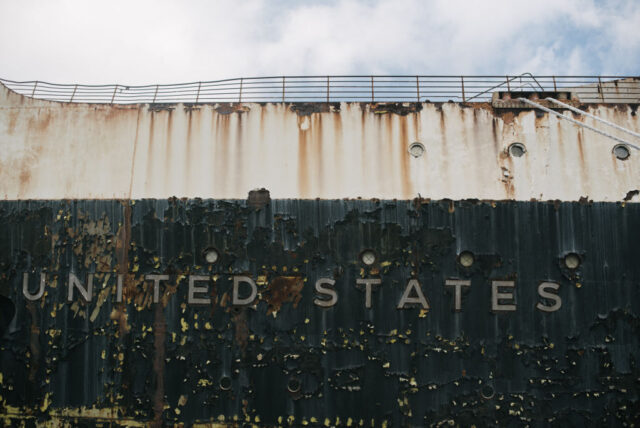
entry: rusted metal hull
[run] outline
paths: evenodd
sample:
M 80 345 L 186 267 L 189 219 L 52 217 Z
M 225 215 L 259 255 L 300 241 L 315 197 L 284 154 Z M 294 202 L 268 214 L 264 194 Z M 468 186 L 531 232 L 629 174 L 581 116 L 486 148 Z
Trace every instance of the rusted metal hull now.
M 7 424 L 46 422 L 166 425 L 204 423 L 272 425 L 419 426 L 449 422 L 462 425 L 619 425 L 640 419 L 638 357 L 640 349 L 640 266 L 635 258 L 640 231 L 640 205 L 620 203 L 343 200 L 267 200 L 257 205 L 238 200 L 168 200 L 7 201 L 0 203 L 0 285 L 4 314 L 13 308 L 16 314 L 3 327 L 0 351 L 0 418 Z M 231 298 L 234 275 L 253 277 L 259 291 L 255 304 L 235 307 Z M 492 281 L 513 281 L 513 310 L 492 311 Z M 410 280 L 417 280 L 429 307 L 397 308 Z M 93 273 L 93 297 L 88 304 L 78 294 L 68 300 L 70 271 L 84 282 Z M 206 276 L 208 304 L 189 304 L 189 281 L 193 275 Z M 336 304 L 330 307 L 318 306 L 317 279 L 335 279 Z M 541 282 L 557 283 L 561 307 L 549 313 L 538 308 L 552 303 L 538 294 Z M 444 285 L 450 279 L 471 281 L 461 296 L 460 311 L 455 310 L 455 293 Z M 29 301 L 23 291 L 24 272 L 29 274 L 27 293 L 35 295 L 41 272 L 46 275 L 44 296 Z M 367 309 L 365 292 L 357 279 L 380 278 Z M 154 281 L 145 280 L 147 274 L 166 274 L 154 304 Z M 582 264 L 571 270 L 563 263 L 566 254 L 578 254 Z M 474 265 L 464 268 L 457 259 L 464 250 L 474 254 Z M 378 257 L 371 265 L 364 264 L 359 255 L 368 248 Z M 217 248 L 219 259 L 208 264 L 202 251 Z M 117 276 L 122 275 L 122 302 L 118 298 Z
M 58 103 L 25 98 L 0 86 L 0 198 L 8 200 L 49 199 L 133 199 L 177 197 L 227 199 L 244 199 L 252 189 L 264 187 L 277 199 L 351 198 L 410 199 L 417 197 L 436 199 L 553 200 L 577 201 L 584 198 L 596 201 L 622 201 L 629 192 L 640 189 L 640 158 L 635 151 L 627 160 L 619 160 L 612 154 L 616 141 L 539 110 L 498 108 L 486 103 L 393 103 L 389 104 L 345 103 L 202 104 L 100 105 Z M 582 106 L 588 112 L 637 133 L 640 129 L 637 105 L 589 104 Z M 511 157 L 508 147 L 517 141 L 527 147 L 525 156 Z M 420 142 L 425 149 L 423 156 L 413 157 L 408 150 L 413 142 Z M 594 125 L 593 119 L 567 112 L 578 121 Z M 625 135 L 613 129 L 614 135 Z

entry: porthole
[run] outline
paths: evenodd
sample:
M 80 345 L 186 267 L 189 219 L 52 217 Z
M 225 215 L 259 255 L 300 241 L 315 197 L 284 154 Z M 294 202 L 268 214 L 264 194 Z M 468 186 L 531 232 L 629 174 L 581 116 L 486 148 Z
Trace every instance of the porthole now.
M 360 255 L 361 262 L 364 264 L 369 266 L 374 264 L 375 263 L 377 258 L 375 252 L 372 250 L 364 250 Z
M 301 389 L 301 383 L 299 379 L 295 377 L 291 377 L 288 381 L 287 386 L 287 390 L 291 393 L 298 393 Z
M 468 268 L 472 266 L 475 260 L 473 253 L 469 251 L 464 251 L 459 254 L 458 259 L 459 264 L 464 267 Z
M 484 399 L 488 400 L 494 397 L 495 393 L 495 392 L 494 388 L 490 385 L 486 384 L 480 390 L 480 394 Z
M 613 147 L 613 153 L 617 159 L 622 160 L 626 160 L 630 155 L 630 151 L 627 145 L 623 144 L 619 144 Z
M 204 250 L 204 257 L 206 262 L 210 264 L 216 263 L 219 258 L 219 254 L 217 250 L 211 247 Z
M 568 253 L 564 258 L 564 263 L 567 268 L 573 270 L 577 269 L 580 266 L 581 262 L 580 256 L 575 253 Z
M 220 389 L 227 391 L 226 390 L 231 390 L 232 383 L 231 378 L 227 376 L 223 376 L 222 378 L 221 376 L 219 383 Z
M 414 142 L 409 145 L 408 152 L 409 150 L 410 155 L 416 158 L 420 157 L 424 154 L 425 150 L 425 148 L 423 144 L 419 142 Z
M 515 142 L 510 145 L 508 149 L 509 153 L 512 157 L 521 157 L 526 153 L 526 149 L 524 145 L 521 143 Z

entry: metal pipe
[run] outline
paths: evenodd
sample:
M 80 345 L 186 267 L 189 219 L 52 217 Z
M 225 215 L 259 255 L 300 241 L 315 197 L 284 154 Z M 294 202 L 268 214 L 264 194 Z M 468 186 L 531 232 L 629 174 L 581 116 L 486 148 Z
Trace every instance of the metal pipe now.
M 549 97 L 545 98 L 552 102 L 579 114 L 584 115 L 598 121 L 622 131 L 638 138 L 640 138 L 640 133 L 637 133 L 601 118 L 576 108 L 568 104 L 562 102 L 556 99 Z
M 575 124 L 612 139 L 622 144 L 624 144 L 637 150 L 640 150 L 640 147 L 598 129 L 563 115 L 539 104 L 525 98 L 520 97 L 519 100 L 534 107 L 546 112 L 557 116 L 561 118 L 569 121 Z

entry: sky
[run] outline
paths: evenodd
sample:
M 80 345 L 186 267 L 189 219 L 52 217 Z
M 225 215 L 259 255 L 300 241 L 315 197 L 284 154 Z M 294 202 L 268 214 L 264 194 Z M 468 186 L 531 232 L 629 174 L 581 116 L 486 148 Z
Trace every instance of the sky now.
M 22 81 L 37 80 L 58 83 L 108 84 L 117 83 L 130 85 L 200 81 L 257 76 L 350 74 L 467 75 L 473 74 L 514 75 L 526 72 L 548 75 L 640 75 L 640 1 L 538 0 L 498 0 L 288 1 L 281 0 L 207 1 L 128 0 L 90 1 L 0 0 L 0 78 Z

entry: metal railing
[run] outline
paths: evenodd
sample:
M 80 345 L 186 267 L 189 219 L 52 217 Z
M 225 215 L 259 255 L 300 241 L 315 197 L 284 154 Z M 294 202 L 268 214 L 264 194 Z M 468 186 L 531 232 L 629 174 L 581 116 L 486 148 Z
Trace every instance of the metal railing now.
M 28 81 L 22 82 L 0 79 L 1 83 L 11 90 L 28 97 L 61 102 L 122 104 L 151 103 L 287 102 L 448 102 L 488 102 L 495 91 L 523 92 L 573 92 L 581 102 L 640 103 L 640 76 L 536 76 L 526 73 L 518 76 L 428 76 L 424 75 L 406 76 L 292 76 L 240 78 L 201 82 L 133 86 L 117 84 L 103 85 L 57 84 L 39 81 Z

